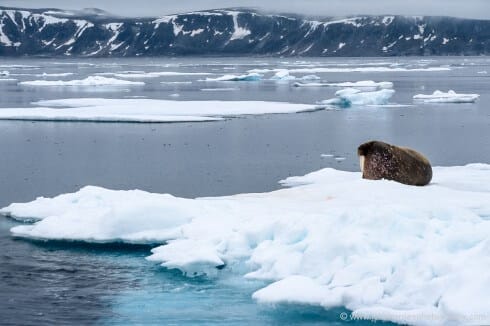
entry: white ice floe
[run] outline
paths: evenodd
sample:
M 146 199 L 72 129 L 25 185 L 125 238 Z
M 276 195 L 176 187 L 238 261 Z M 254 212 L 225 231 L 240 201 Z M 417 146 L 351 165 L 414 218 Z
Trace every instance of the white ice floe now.
M 298 82 L 293 85 L 296 87 L 344 87 L 365 88 L 372 88 L 374 89 L 378 88 L 382 89 L 389 88 L 393 88 L 393 83 L 385 81 L 380 82 L 376 82 L 371 80 L 363 80 L 365 81 L 349 82 L 332 83 L 322 82 L 314 82 L 306 83 Z
M 345 88 L 347 89 L 340 90 L 335 93 L 336 97 L 332 99 L 322 101 L 319 103 L 320 105 L 333 106 L 345 107 L 367 105 L 385 105 L 389 104 L 389 99 L 394 95 L 395 91 L 391 89 L 383 89 L 376 91 L 362 91 L 358 89 L 352 88 Z
M 79 99 L 68 99 L 41 101 L 34 103 L 43 107 L 37 108 L 10 108 L 0 109 L 0 120 L 60 121 L 83 121 L 106 122 L 168 122 L 207 121 L 220 120 L 224 117 L 230 117 L 234 116 L 305 112 L 314 110 L 313 106 L 305 104 L 297 104 L 277 102 L 249 101 L 178 101 L 147 99 L 113 99 L 91 98 L 81 98 Z M 172 94 L 169 96 L 179 96 Z
M 178 76 L 198 76 L 213 75 L 212 73 L 198 72 L 174 72 L 170 71 L 158 72 L 135 72 L 127 71 L 129 72 L 117 73 L 106 73 L 121 78 L 155 78 L 159 77 Z
M 490 324 L 490 273 L 490 164 L 473 164 L 458 167 L 434 167 L 432 184 L 424 187 L 409 186 L 386 180 L 363 180 L 359 172 L 345 172 L 328 168 L 299 177 L 290 177 L 280 183 L 291 188 L 265 193 L 242 194 L 233 196 L 187 199 L 135 190 L 117 191 L 88 186 L 75 193 L 61 195 L 54 198 L 39 198 L 30 203 L 10 205 L 0 211 L 19 220 L 35 222 L 12 227 L 14 236 L 40 239 L 77 240 L 97 242 L 161 243 L 148 258 L 169 268 L 178 268 L 190 276 L 204 273 L 218 277 L 223 273 L 237 273 L 251 279 L 267 280 L 271 284 L 253 293 L 258 302 L 318 305 L 325 308 L 345 307 L 358 316 L 418 325 L 469 324 Z M 215 267 L 224 267 L 219 273 Z
M 321 78 L 315 75 L 307 75 L 300 77 L 298 77 L 291 75 L 287 69 L 283 69 L 278 71 L 269 79 L 276 81 L 282 81 L 303 80 L 318 80 Z
M 0 76 L 9 76 L 10 72 L 9 74 L 9 71 L 5 71 L 7 70 L 3 71 L 0 71 Z
M 24 81 L 19 83 L 20 85 L 33 86 L 120 86 L 141 85 L 145 85 L 145 83 L 140 81 L 129 81 L 112 78 L 109 78 L 101 76 L 90 76 L 86 78 L 81 80 L 73 80 L 65 81 L 61 80 L 53 81 L 42 80 L 30 81 Z
M 238 75 L 225 75 L 220 77 L 214 78 L 206 78 L 205 81 L 259 81 L 264 77 L 260 74 L 256 73 L 248 73 L 250 74 Z
M 282 81 L 294 80 L 297 78 L 294 76 L 289 74 L 289 72 L 287 69 L 283 69 L 276 72 L 271 78 L 271 80 Z
M 340 67 L 340 64 L 339 67 L 311 67 L 299 68 L 287 69 L 291 73 L 318 73 L 341 72 L 406 72 L 428 72 L 449 71 L 452 69 L 448 67 L 434 67 L 416 68 L 394 67 L 378 67 L 380 66 L 372 67 Z M 250 73 L 259 73 L 276 72 L 284 69 L 269 69 L 253 69 L 247 71 Z
M 427 95 L 423 94 L 420 94 L 413 96 L 413 100 L 429 103 L 473 103 L 479 98 L 480 94 L 459 94 L 450 89 L 447 93 L 437 90 L 432 94 Z

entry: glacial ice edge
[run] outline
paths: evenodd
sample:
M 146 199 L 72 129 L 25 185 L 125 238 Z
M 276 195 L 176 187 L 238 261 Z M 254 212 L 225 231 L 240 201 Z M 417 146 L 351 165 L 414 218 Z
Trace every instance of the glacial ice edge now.
M 425 187 L 408 186 L 389 181 L 373 181 L 361 179 L 360 173 L 340 171 L 328 168 L 299 177 L 290 177 L 280 182 L 287 188 L 267 193 L 188 199 L 136 190 L 119 191 L 89 186 L 73 193 L 50 198 L 39 198 L 29 203 L 13 204 L 0 210 L 1 214 L 9 214 L 20 220 L 36 218 L 37 222 L 12 227 L 12 235 L 41 239 L 97 241 L 121 240 L 131 243 L 168 243 L 153 249 L 149 259 L 169 268 L 176 268 L 190 275 L 206 273 L 219 277 L 215 267 L 227 265 L 220 273 L 237 273 L 247 278 L 271 281 L 269 285 L 255 292 L 252 297 L 260 303 L 310 304 L 329 308 L 341 306 L 353 311 L 354 315 L 417 325 L 444 324 L 456 320 L 481 324 L 490 320 L 490 283 L 490 164 L 471 164 L 465 166 L 435 167 L 433 182 Z

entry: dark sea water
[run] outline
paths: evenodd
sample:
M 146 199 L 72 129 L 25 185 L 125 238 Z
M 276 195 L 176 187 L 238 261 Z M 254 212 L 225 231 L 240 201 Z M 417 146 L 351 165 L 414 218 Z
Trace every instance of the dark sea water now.
M 81 79 L 99 73 L 127 71 L 146 71 L 210 72 L 217 75 L 243 73 L 252 68 L 333 67 L 350 67 L 394 65 L 402 67 L 450 67 L 451 71 L 389 72 L 346 72 L 314 73 L 329 82 L 368 80 L 393 82 L 396 93 L 390 102 L 412 106 L 384 107 L 366 107 L 296 114 L 251 116 L 216 122 L 157 124 L 0 121 L 0 206 L 32 200 L 38 196 L 51 196 L 74 191 L 86 185 L 96 185 L 114 189 L 138 189 L 187 197 L 224 195 L 247 192 L 263 192 L 279 189 L 278 181 L 292 175 L 300 175 L 326 167 L 358 172 L 357 146 L 367 140 L 378 139 L 415 148 L 427 155 L 433 165 L 459 165 L 476 162 L 490 163 L 490 58 L 300 59 L 267 59 L 248 58 L 122 59 L 35 59 L 0 60 L 0 72 L 6 70 L 14 81 L 0 81 L 0 108 L 31 107 L 37 100 L 85 97 L 112 98 L 146 98 L 184 100 L 262 100 L 312 104 L 332 97 L 337 88 L 294 88 L 291 83 L 270 81 L 222 83 L 198 81 L 206 76 L 186 75 L 142 79 L 147 85 L 135 87 L 32 87 L 17 85 L 18 81 L 33 80 Z M 218 279 L 190 279 L 145 260 L 151 247 L 114 244 L 96 245 L 65 242 L 37 242 L 12 238 L 8 230 L 19 222 L 0 217 L 0 303 L 1 324 L 217 324 L 330 324 L 341 323 L 339 315 L 342 309 L 331 311 L 308 307 L 263 307 L 251 301 L 251 293 L 263 285 L 223 273 Z M 418 93 L 432 93 L 436 89 L 481 94 L 476 104 L 413 104 L 412 96 Z M 72 72 L 67 77 L 43 77 L 39 75 Z M 206 92 L 202 88 L 224 88 L 240 89 Z M 193 81 L 189 84 L 161 84 L 170 81 Z M 320 154 L 333 154 L 346 160 L 340 161 Z

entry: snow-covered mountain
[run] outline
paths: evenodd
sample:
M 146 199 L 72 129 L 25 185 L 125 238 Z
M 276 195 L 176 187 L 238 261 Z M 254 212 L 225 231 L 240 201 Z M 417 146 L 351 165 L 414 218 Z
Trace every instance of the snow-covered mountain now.
M 229 9 L 204 11 L 165 16 L 160 18 L 129 18 L 115 17 L 95 9 L 76 11 L 63 11 L 55 9 L 23 9 L 0 7 L 0 56 L 44 55 L 49 56 L 147 56 L 170 55 L 242 55 L 307 56 L 386 56 L 409 55 L 477 55 L 490 54 L 490 20 L 475 20 L 446 17 L 361 16 L 338 19 L 309 20 L 298 16 L 270 15 L 244 9 Z

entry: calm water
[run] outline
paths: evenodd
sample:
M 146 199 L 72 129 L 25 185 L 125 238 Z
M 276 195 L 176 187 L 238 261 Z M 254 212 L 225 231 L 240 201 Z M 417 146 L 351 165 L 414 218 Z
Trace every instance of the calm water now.
M 451 71 L 431 72 L 314 73 L 329 82 L 368 80 L 393 81 L 396 92 L 391 102 L 399 104 L 411 104 L 413 94 L 452 89 L 458 92 L 480 93 L 481 99 L 475 104 L 445 105 L 420 105 L 384 108 L 357 108 L 335 111 L 237 118 L 219 122 L 165 124 L 91 123 L 0 121 L 0 206 L 74 191 L 85 185 L 96 185 L 116 189 L 142 189 L 153 192 L 165 192 L 187 197 L 222 195 L 245 192 L 262 192 L 279 188 L 277 181 L 291 175 L 300 175 L 325 167 L 357 171 L 356 147 L 368 139 L 379 139 L 416 148 L 427 155 L 434 165 L 457 165 L 475 162 L 490 162 L 490 58 L 335 59 L 309 59 L 302 63 L 294 59 L 206 59 L 188 58 L 181 59 L 0 60 L 0 71 L 7 70 L 16 81 L 0 81 L 0 107 L 31 107 L 38 100 L 78 97 L 125 98 L 139 97 L 180 100 L 260 100 L 311 103 L 333 97 L 336 88 L 294 88 L 290 82 L 279 83 L 271 81 L 230 83 L 201 82 L 206 76 L 188 75 L 141 79 L 147 85 L 132 87 L 30 87 L 16 85 L 18 81 L 29 80 L 81 79 L 99 73 L 130 71 L 146 71 L 207 72 L 217 74 L 239 74 L 254 68 L 302 68 L 310 66 L 335 67 L 383 66 L 414 67 L 449 66 Z M 173 271 L 168 271 L 144 260 L 151 248 L 116 245 L 91 245 L 57 242 L 39 243 L 11 238 L 8 229 L 17 223 L 3 218 L 0 222 L 0 244 L 3 249 L 0 259 L 0 316 L 5 324 L 56 324 L 97 323 L 103 324 L 164 323 L 282 324 L 286 322 L 315 324 L 340 323 L 338 316 L 343 310 L 325 311 L 316 308 L 270 307 L 257 306 L 250 298 L 251 293 L 262 285 L 222 272 L 218 279 L 188 279 Z M 40 75 L 68 72 L 74 75 L 64 77 L 44 77 Z M 202 91 L 202 88 L 240 88 L 234 91 Z M 328 153 L 347 158 L 342 161 L 320 156 Z M 186 84 L 161 84 L 170 81 L 192 81 Z

